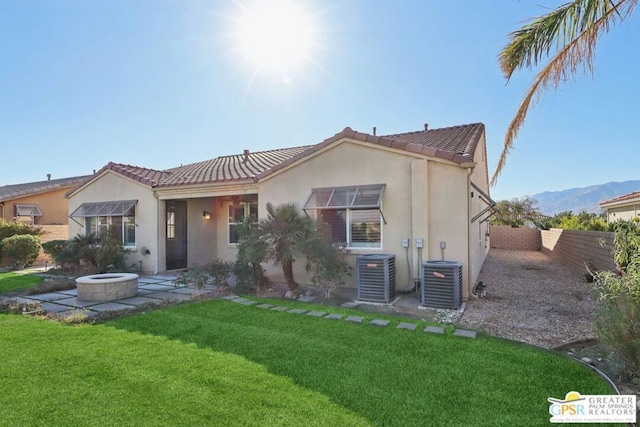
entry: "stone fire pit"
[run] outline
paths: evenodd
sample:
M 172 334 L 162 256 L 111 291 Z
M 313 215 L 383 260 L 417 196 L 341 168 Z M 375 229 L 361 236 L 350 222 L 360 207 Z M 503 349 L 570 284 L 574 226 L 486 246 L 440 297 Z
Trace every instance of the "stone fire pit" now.
M 105 274 L 97 274 L 80 277 L 76 279 L 77 295 L 77 299 L 81 301 L 96 302 L 107 302 L 136 296 L 138 292 L 138 275 L 130 273 L 107 273 Z

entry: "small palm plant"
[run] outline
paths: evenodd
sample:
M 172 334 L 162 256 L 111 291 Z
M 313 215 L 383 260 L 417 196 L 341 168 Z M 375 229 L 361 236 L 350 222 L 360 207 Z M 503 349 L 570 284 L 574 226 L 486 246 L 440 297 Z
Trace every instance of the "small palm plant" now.
M 287 285 L 292 292 L 297 293 L 300 288 L 294 277 L 293 264 L 298 256 L 306 259 L 305 269 L 313 275 L 312 281 L 317 282 L 331 281 L 339 283 L 342 276 L 347 270 L 343 252 L 340 248 L 330 242 L 320 223 L 304 214 L 296 203 L 286 203 L 275 206 L 268 202 L 266 207 L 267 215 L 252 226 L 242 228 L 239 251 L 244 262 L 255 266 L 262 262 L 271 262 L 282 267 L 283 272 Z

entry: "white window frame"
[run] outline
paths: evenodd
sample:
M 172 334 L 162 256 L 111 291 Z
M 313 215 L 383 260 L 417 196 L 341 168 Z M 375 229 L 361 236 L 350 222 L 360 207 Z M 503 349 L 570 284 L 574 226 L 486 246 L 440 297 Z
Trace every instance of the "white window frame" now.
M 237 226 L 240 222 L 231 222 L 232 218 L 229 211 L 231 207 L 237 207 L 242 206 L 244 209 L 243 219 L 249 217 L 251 213 L 251 206 L 254 205 L 257 213 L 258 203 L 257 201 L 255 202 L 249 202 L 235 203 L 231 202 L 227 203 L 226 207 L 227 223 L 227 244 L 230 246 L 238 246 L 238 242 L 231 242 L 231 226 Z
M 121 225 L 120 236 L 124 247 L 130 250 L 136 250 L 138 236 L 136 218 L 136 210 L 137 200 L 127 200 L 123 201 L 93 202 L 84 203 L 74 210 L 69 216 L 74 221 L 84 228 L 86 236 L 92 233 L 99 235 L 101 217 L 105 219 L 103 225 L 108 227 L 115 224 L 113 218 L 121 218 Z M 134 240 L 133 244 L 125 242 L 125 236 L 127 235 L 126 228 L 133 225 L 134 235 Z M 84 218 L 83 223 L 79 222 L 76 218 Z M 95 222 L 95 227 L 92 227 L 92 222 Z M 132 211 L 132 215 L 126 215 Z

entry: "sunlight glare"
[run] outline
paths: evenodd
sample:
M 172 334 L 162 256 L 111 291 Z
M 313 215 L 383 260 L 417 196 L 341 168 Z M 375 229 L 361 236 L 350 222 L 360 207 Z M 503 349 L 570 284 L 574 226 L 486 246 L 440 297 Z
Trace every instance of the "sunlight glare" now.
M 250 4 L 242 5 L 235 33 L 239 50 L 244 60 L 257 69 L 262 71 L 282 73 L 283 82 L 290 82 L 289 74 L 297 68 L 309 61 L 315 44 L 314 35 L 314 28 L 311 14 L 305 9 L 300 1 L 290 0 L 257 0 Z

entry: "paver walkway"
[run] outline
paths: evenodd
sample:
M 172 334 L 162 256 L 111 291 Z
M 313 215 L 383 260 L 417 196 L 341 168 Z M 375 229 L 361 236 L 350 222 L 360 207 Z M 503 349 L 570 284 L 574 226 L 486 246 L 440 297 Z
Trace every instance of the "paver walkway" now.
M 101 312 L 133 309 L 144 304 L 155 303 L 166 301 L 181 301 L 190 299 L 194 294 L 191 289 L 184 287 L 176 287 L 172 281 L 178 276 L 169 273 L 158 275 L 147 276 L 138 278 L 138 296 L 103 303 L 82 301 L 77 299 L 77 289 L 73 289 L 19 297 L 14 299 L 20 302 L 40 301 L 44 311 L 62 316 L 72 313 L 78 309 L 87 309 L 89 316 L 94 316 Z M 212 285 L 207 285 L 204 291 L 212 291 L 216 287 Z

